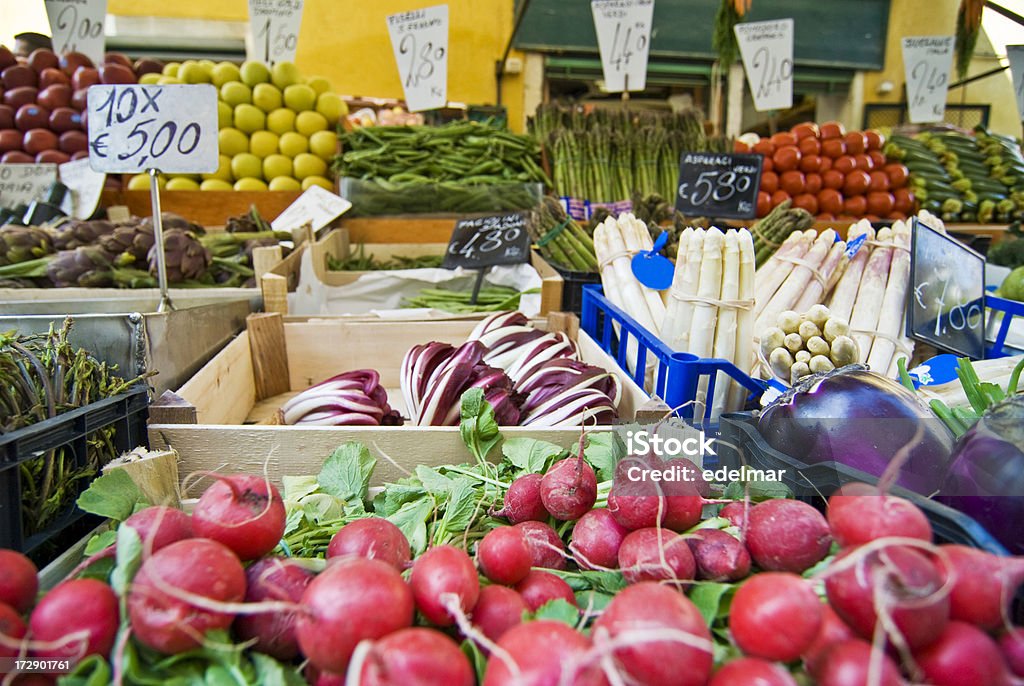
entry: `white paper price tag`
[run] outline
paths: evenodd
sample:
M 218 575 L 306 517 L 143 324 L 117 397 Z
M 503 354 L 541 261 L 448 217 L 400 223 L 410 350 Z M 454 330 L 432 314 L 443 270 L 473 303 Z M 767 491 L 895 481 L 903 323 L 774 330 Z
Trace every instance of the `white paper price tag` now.
M 1006 49 L 1012 76 L 1012 80 L 1020 117 L 1024 120 L 1024 45 L 1008 45 Z
M 793 53 L 794 19 L 781 19 L 737 24 L 734 28 L 749 86 L 753 95 L 755 110 L 760 111 L 788 109 L 793 105 Z
M 22 203 L 27 204 L 34 200 L 41 199 L 47 190 L 57 178 L 57 164 L 0 164 L 0 206 L 11 208 Z
M 62 164 L 58 168 L 60 180 L 69 190 L 61 205 L 61 209 L 68 215 L 77 219 L 87 219 L 92 215 L 98 205 L 105 181 L 106 174 L 92 170 L 87 157 Z
M 267 63 L 284 62 L 294 62 L 303 8 L 303 0 L 248 0 L 251 37 L 247 57 L 251 60 Z
M 447 100 L 448 25 L 449 18 L 448 5 L 440 5 L 387 16 L 388 28 L 395 58 L 404 90 L 408 110 L 413 112 L 445 107 Z
M 110 173 L 135 173 L 154 168 L 164 172 L 187 173 L 213 173 L 218 167 L 218 150 L 217 89 L 209 84 L 191 85 L 95 85 L 88 90 L 89 158 L 93 170 Z
M 645 87 L 654 4 L 654 0 L 592 0 L 591 6 L 601 57 L 605 90 L 609 92 L 642 91 Z
M 104 23 L 106 14 L 107 0 L 45 0 L 45 6 L 51 30 L 53 47 L 54 51 L 59 54 L 69 51 L 75 51 L 85 54 L 97 65 L 102 63 L 105 51 L 105 42 Z
M 307 190 L 277 217 L 270 224 L 275 231 L 287 231 L 291 232 L 307 223 L 311 223 L 311 230 L 315 232 L 322 228 L 353 206 L 349 201 L 319 186 L 312 186 Z
M 926 123 L 943 121 L 953 55 L 954 36 L 903 37 L 902 45 L 910 123 Z

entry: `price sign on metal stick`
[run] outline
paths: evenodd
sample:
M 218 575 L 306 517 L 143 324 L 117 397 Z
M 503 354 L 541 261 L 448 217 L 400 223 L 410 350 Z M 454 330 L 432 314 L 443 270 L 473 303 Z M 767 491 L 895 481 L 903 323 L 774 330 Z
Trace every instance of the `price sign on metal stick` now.
M 922 37 L 903 37 L 902 48 L 905 72 L 909 118 L 912 123 L 926 123 L 943 121 L 953 54 L 954 36 L 924 36 Z
M 654 4 L 654 0 L 592 0 L 591 6 L 601 57 L 605 90 L 609 92 L 642 91 L 645 87 Z
M 794 19 L 782 19 L 758 22 L 740 23 L 734 27 L 744 67 L 757 111 L 787 109 L 793 106 L 793 53 Z
M 764 156 L 757 154 L 694 153 L 684 152 L 681 156 L 675 208 L 685 216 L 701 216 L 717 218 L 753 218 L 756 214 L 756 201 Z
M 45 0 L 45 6 L 51 30 L 53 49 L 58 54 L 71 51 L 83 53 L 97 65 L 101 64 L 105 51 L 105 41 L 104 26 L 107 4 L 107 0 Z
M 448 24 L 449 20 L 447 4 L 387 16 L 387 22 L 392 46 L 402 83 L 409 111 L 420 111 L 444 107 L 447 101 Z
M 1008 45 L 1006 49 L 1011 71 L 1014 90 L 1020 118 L 1024 119 L 1024 45 Z
M 530 260 L 530 239 L 526 227 L 524 214 L 520 212 L 512 212 L 503 214 L 456 221 L 443 262 L 444 267 L 450 269 L 460 267 L 475 269 L 492 266 L 524 263 Z
M 303 0 L 249 0 L 250 41 L 248 45 L 247 55 L 248 59 L 271 64 L 277 62 L 294 62 L 303 9 Z
M 168 289 L 161 216 L 158 176 L 162 172 L 187 173 L 212 173 L 219 167 L 218 144 L 217 89 L 209 84 L 185 85 L 134 85 L 94 85 L 88 91 L 89 159 L 92 170 L 110 173 L 131 173 L 146 171 L 150 177 L 152 211 L 161 301 L 159 311 L 171 308 Z

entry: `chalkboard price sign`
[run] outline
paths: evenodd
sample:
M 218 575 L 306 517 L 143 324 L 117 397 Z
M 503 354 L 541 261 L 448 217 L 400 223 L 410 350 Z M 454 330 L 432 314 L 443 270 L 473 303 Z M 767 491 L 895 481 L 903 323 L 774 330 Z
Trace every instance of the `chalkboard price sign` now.
M 471 269 L 483 269 L 491 266 L 517 264 L 529 261 L 530 251 L 530 239 L 526 227 L 526 217 L 521 211 L 490 216 L 460 220 L 455 225 L 442 266 L 449 269 L 460 267 Z
M 676 209 L 684 215 L 718 218 L 753 218 L 756 214 L 756 201 L 762 167 L 763 157 L 757 154 L 700 153 L 685 152 L 681 154 L 679 178 L 676 199 Z
M 985 311 L 984 306 L 985 258 L 978 253 L 950 236 L 929 227 L 914 218 L 911 258 L 911 289 L 907 305 L 907 334 L 915 339 L 924 341 L 942 350 L 977 359 L 984 358 Z

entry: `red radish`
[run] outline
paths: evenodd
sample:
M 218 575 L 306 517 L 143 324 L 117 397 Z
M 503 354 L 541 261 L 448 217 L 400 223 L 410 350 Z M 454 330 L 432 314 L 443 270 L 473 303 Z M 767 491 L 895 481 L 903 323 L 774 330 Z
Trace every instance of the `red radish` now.
M 683 458 L 677 458 L 666 462 L 664 466 L 666 470 L 674 469 L 677 465 L 680 470 L 685 469 L 696 474 L 696 479 L 663 483 L 666 500 L 666 510 L 663 522 L 663 526 L 678 532 L 683 532 L 694 526 L 700 521 L 705 497 L 711 494 L 707 483 L 703 480 L 700 470 L 696 469 L 692 462 Z
M 730 607 L 729 628 L 735 642 L 746 654 L 771 660 L 784 661 L 794 660 L 810 647 L 818 634 L 822 621 L 822 604 L 813 591 L 810 582 L 794 574 L 782 572 L 766 572 L 752 577 L 737 590 Z
M 835 494 L 828 500 L 827 519 L 835 540 L 842 546 L 860 545 L 882 537 L 896 536 L 931 541 L 932 537 L 931 525 L 923 512 L 909 500 L 895 496 L 878 493 L 875 488 L 873 493 L 860 495 L 848 495 L 844 492 Z
M 515 528 L 520 529 L 525 534 L 533 559 L 532 567 L 536 567 L 563 570 L 567 568 L 566 551 L 565 545 L 553 528 L 544 523 L 533 521 L 528 521 L 515 525 Z
M 488 579 L 496 583 L 510 585 L 520 582 L 530 571 L 533 560 L 531 550 L 523 531 L 512 526 L 503 526 L 490 530 L 480 542 L 477 549 L 477 557 L 482 571 Z
M 530 611 L 534 612 L 549 601 L 563 599 L 573 605 L 577 605 L 574 593 L 569 585 L 559 577 L 553 574 L 537 570 L 533 570 L 520 582 L 515 586 L 515 590 L 520 594 Z
M 193 529 L 198 537 L 209 538 L 224 544 L 243 560 L 253 560 L 267 554 L 275 548 L 284 532 L 286 521 L 285 507 L 277 488 L 261 477 L 238 474 L 221 477 L 203 493 L 193 511 L 192 518 Z
M 708 686 L 797 686 L 797 682 L 789 672 L 778 664 L 757 658 L 743 657 L 732 661 L 726 664 L 715 673 Z
M 441 596 L 448 593 L 457 595 L 462 613 L 468 613 L 476 604 L 480 589 L 476 568 L 471 558 L 463 551 L 452 546 L 445 545 L 429 549 L 415 561 L 409 580 L 416 606 L 428 621 L 438 626 L 451 626 L 455 620 L 442 603 Z
M 927 645 L 938 638 L 948 621 L 950 604 L 949 597 L 938 594 L 943 585 L 943 574 L 927 556 L 906 546 L 890 546 L 881 550 L 872 552 L 847 568 L 832 572 L 824 581 L 829 602 L 840 617 L 863 638 L 872 639 L 878 617 L 875 607 L 881 606 L 887 613 L 893 625 L 912 650 Z M 848 549 L 839 555 L 833 565 L 840 563 L 850 555 L 862 556 L 858 549 Z
M 17 611 L 8 604 L 0 602 L 0 658 L 12 658 L 18 655 L 19 651 L 12 641 L 20 641 L 25 635 L 27 631 L 27 626 Z
M 388 520 L 377 517 L 367 517 L 346 524 L 333 536 L 328 546 L 326 556 L 329 559 L 346 555 L 354 555 L 371 559 L 377 559 L 387 563 L 401 571 L 406 568 L 411 559 L 411 550 L 408 540 L 399 528 Z
M 746 529 L 749 512 L 754 505 L 745 501 L 736 501 L 727 504 L 720 510 L 718 516 L 725 518 L 733 525 L 742 530 Z
M 108 656 L 113 646 L 120 623 L 118 597 L 106 583 L 93 579 L 75 579 L 60 584 L 47 593 L 36 606 L 29 619 L 29 629 L 33 644 L 32 656 L 44 658 L 70 658 L 78 660 L 90 655 Z
M 542 502 L 540 493 L 543 476 L 539 474 L 526 474 L 514 480 L 510 486 L 505 496 L 502 509 L 494 513 L 494 516 L 506 517 L 512 525 L 527 521 L 535 521 L 546 522 L 549 515 Z
M 1008 667 L 1017 676 L 1024 676 L 1024 630 L 1018 627 L 1013 627 L 999 638 L 999 643 L 1000 649 Z
M 658 526 L 663 523 L 667 508 L 665 499 L 661 497 L 656 485 L 649 482 L 632 481 L 618 478 L 613 483 L 607 499 L 607 508 L 617 523 L 631 531 Z
M 414 614 L 414 604 L 412 591 L 395 568 L 382 561 L 348 556 L 331 564 L 311 582 L 302 596 L 301 605 L 308 609 L 308 613 L 300 613 L 296 624 L 296 634 L 302 654 L 319 669 L 340 674 L 344 672 L 359 641 L 377 639 L 412 625 Z
M 696 564 L 685 537 L 663 528 L 646 528 L 634 531 L 625 537 L 619 550 L 618 559 L 619 567 L 627 583 L 634 584 L 644 581 L 688 581 L 694 579 Z
M 134 635 L 142 643 L 162 653 L 175 654 L 198 647 L 206 631 L 226 628 L 232 623 L 233 615 L 195 605 L 176 591 L 217 602 L 235 603 L 243 600 L 246 589 L 245 573 L 236 555 L 223 544 L 208 539 L 196 538 L 173 543 L 155 553 L 144 561 L 135 577 L 128 596 L 128 610 Z
M 344 686 L 346 678 L 344 674 L 339 674 L 323 671 L 318 669 L 312 664 L 307 662 L 304 672 L 307 682 L 312 686 Z
M 545 508 L 554 518 L 564 521 L 577 519 L 593 507 L 597 494 L 597 484 L 596 475 L 592 467 L 584 461 L 582 455 L 578 458 L 567 458 L 553 464 L 543 476 L 540 491 L 541 499 Z
M 562 622 L 546 620 L 539 620 L 521 624 L 508 631 L 497 643 L 506 659 L 491 657 L 488 662 L 482 686 L 556 686 L 560 684 L 571 684 L 575 686 L 605 686 L 606 682 L 597 666 L 579 667 L 591 647 L 589 639 Z
M 582 569 L 590 570 L 616 568 L 618 564 L 618 551 L 629 530 L 619 524 L 609 510 L 602 508 L 592 510 L 581 517 L 574 526 L 569 549 Z
M 244 602 L 257 603 L 269 600 L 299 603 L 306 588 L 313 580 L 314 574 L 289 558 L 269 557 L 258 560 L 246 569 L 247 588 Z M 299 655 L 298 643 L 295 633 L 296 614 L 285 612 L 267 612 L 258 614 L 242 615 L 235 620 L 234 629 L 237 636 L 244 641 L 256 639 L 254 649 L 281 660 L 291 660 Z
M 139 536 L 146 551 L 151 554 L 173 543 L 193 537 L 192 522 L 191 517 L 186 513 L 178 509 L 164 506 L 152 506 L 139 511 L 127 518 L 122 525 L 134 529 Z
M 441 632 L 425 628 L 407 628 L 395 632 L 374 643 L 366 655 L 357 683 L 361 686 L 475 686 L 475 675 L 467 657 L 453 640 Z
M 854 633 L 828 604 L 823 604 L 821 609 L 822 613 L 822 622 L 817 635 L 814 640 L 801 656 L 810 674 L 815 675 L 821 674 L 819 668 L 826 652 L 834 645 L 842 641 L 856 638 Z
M 831 537 L 825 518 L 810 505 L 799 501 L 787 499 L 771 499 L 758 504 L 750 510 L 748 526 L 746 532 L 748 549 L 754 562 L 762 569 L 776 571 L 802 572 L 823 559 L 828 553 L 831 543 Z
M 835 644 L 826 651 L 822 658 L 820 673 L 816 678 L 816 685 L 821 686 L 903 686 L 904 682 L 897 666 L 884 652 L 874 650 L 870 644 L 863 640 L 853 639 Z M 877 664 L 879 673 L 877 680 L 871 680 L 872 664 Z
M 686 539 L 696 564 L 696 578 L 715 581 L 736 581 L 749 575 L 751 564 L 749 553 L 738 539 L 719 529 L 699 529 Z
M 622 673 L 619 682 L 647 686 L 670 684 L 674 686 L 703 686 L 709 678 L 712 667 L 712 648 L 710 631 L 696 606 L 687 598 L 674 589 L 652 582 L 644 582 L 628 587 L 617 594 L 594 624 L 592 634 L 597 651 L 613 644 L 614 663 Z
M 482 588 L 477 602 L 471 613 L 471 623 L 475 626 L 489 639 L 497 642 L 505 632 L 523 622 L 523 614 L 529 611 L 527 604 L 518 592 L 508 587 L 497 585 L 493 585 Z
M 938 639 L 915 653 L 913 658 L 929 683 L 935 686 L 1003 686 L 1008 683 L 1008 672 L 1006 664 L 995 641 L 980 629 L 968 623 L 957 621 L 950 621 Z
M 941 545 L 941 549 L 952 567 L 953 583 L 950 599 L 950 619 L 968 622 L 987 630 L 995 630 L 1002 626 L 1004 614 L 1019 587 L 1024 581 L 1024 558 L 1012 558 L 1000 557 L 984 551 L 959 545 Z
M 34 563 L 27 557 L 21 553 L 10 549 L 0 549 L 0 603 L 4 603 L 21 613 L 26 612 L 35 601 L 38 590 L 38 571 Z

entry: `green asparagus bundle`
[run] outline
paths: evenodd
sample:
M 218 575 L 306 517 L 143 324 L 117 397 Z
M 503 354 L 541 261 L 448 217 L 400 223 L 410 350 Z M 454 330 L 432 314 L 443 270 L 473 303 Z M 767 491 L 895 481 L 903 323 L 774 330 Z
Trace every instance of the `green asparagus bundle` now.
M 786 200 L 775 207 L 766 216 L 755 222 L 751 228 L 755 246 L 755 262 L 757 267 L 761 267 L 793 232 L 808 230 L 814 222 L 814 217 L 803 208 L 793 208 L 790 200 Z
M 598 272 L 598 265 L 594 250 L 593 239 L 579 224 L 565 213 L 559 201 L 549 195 L 531 215 L 528 225 L 532 240 L 545 259 L 564 270 L 583 272 Z

